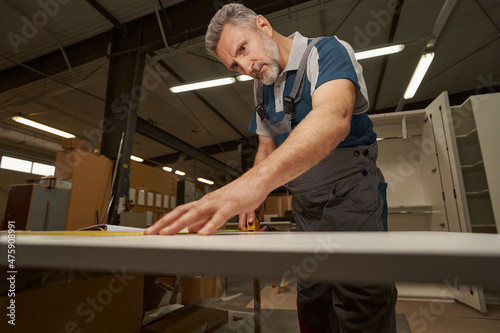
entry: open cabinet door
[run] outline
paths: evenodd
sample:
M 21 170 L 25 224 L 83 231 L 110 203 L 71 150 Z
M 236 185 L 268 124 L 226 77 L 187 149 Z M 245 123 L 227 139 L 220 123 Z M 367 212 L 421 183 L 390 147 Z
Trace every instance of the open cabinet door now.
M 441 187 L 440 200 L 438 200 L 439 195 L 432 194 L 431 199 L 434 207 L 444 209 L 436 215 L 431 222 L 431 230 L 454 232 L 470 232 L 471 228 L 468 217 L 466 200 L 463 196 L 463 183 L 451 112 L 447 92 L 442 92 L 425 110 L 427 116 L 423 134 L 425 138 L 432 137 L 435 145 L 435 152 L 436 160 L 429 159 L 437 164 L 435 173 L 439 174 L 439 180 Z M 460 285 L 460 281 L 443 281 L 455 299 L 476 309 L 485 312 L 486 308 L 482 286 Z M 436 186 L 430 188 L 436 189 Z M 437 200 L 442 202 L 433 202 Z

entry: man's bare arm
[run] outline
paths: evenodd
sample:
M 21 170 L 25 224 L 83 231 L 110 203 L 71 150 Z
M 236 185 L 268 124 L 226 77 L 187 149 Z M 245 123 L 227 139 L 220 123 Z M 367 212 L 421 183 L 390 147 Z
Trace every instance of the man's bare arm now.
M 338 145 L 348 134 L 350 130 L 350 124 L 355 97 L 355 86 L 350 80 L 340 79 L 325 83 L 315 90 L 313 97 L 313 109 L 292 132 L 282 145 L 241 177 L 216 191 L 207 194 L 199 200 L 180 206 L 159 220 L 151 227 L 147 229 L 147 234 L 173 234 L 190 225 L 195 224 L 201 226 L 199 234 L 210 234 L 221 226 L 230 218 L 238 214 L 254 210 L 261 204 L 272 190 L 284 184 L 300 175 L 318 163 Z
M 264 160 L 268 156 L 277 148 L 277 144 L 273 137 L 259 135 L 259 144 L 257 152 L 254 161 L 254 167 Z M 246 224 L 247 218 L 251 223 L 257 214 L 261 220 L 263 213 L 264 206 L 262 202 L 255 210 L 245 213 L 239 215 L 239 230 L 246 230 Z

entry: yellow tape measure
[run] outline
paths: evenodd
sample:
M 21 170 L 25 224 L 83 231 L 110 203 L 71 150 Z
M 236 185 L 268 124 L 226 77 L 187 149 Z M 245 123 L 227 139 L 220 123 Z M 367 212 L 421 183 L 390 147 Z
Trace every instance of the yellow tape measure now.
M 252 231 L 256 232 L 260 230 L 260 224 L 259 220 L 256 215 L 253 222 L 249 222 L 247 218 L 247 231 Z

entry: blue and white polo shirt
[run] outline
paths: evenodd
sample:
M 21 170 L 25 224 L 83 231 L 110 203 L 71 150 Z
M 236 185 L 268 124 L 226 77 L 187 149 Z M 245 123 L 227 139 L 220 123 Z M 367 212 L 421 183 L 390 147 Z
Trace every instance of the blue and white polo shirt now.
M 292 121 L 292 130 L 308 115 L 312 108 L 312 96 L 315 90 L 324 83 L 337 79 L 347 79 L 354 83 L 356 88 L 356 97 L 349 135 L 340 143 L 338 147 L 352 147 L 360 145 L 370 145 L 376 141 L 376 135 L 373 131 L 373 125 L 366 112 L 369 107 L 367 91 L 360 64 L 356 61 L 354 51 L 350 45 L 334 36 L 323 38 L 313 47 L 309 56 L 305 79 L 300 100 L 296 105 L 295 117 Z M 304 37 L 297 32 L 288 38 L 293 38 L 292 48 L 287 65 L 274 84 L 264 86 L 265 99 L 267 103 L 267 112 L 271 125 L 283 120 L 285 113 L 283 98 L 290 94 L 300 62 L 302 55 L 311 39 Z M 264 136 L 271 136 L 271 135 L 254 110 L 253 116 L 248 131 Z M 278 146 L 286 140 L 288 133 L 283 133 L 274 137 Z M 254 84 L 254 96 L 257 96 L 255 92 L 257 84 Z M 256 97 L 254 97 L 255 105 L 257 105 Z

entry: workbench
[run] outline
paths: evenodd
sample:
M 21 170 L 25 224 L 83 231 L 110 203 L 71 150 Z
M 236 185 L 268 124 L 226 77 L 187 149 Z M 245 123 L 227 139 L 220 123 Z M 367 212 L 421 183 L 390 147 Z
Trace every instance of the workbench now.
M 277 232 L 261 232 L 257 233 L 223 233 L 210 236 L 199 236 L 195 234 L 182 234 L 171 236 L 105 236 L 17 235 L 15 243 L 15 266 L 61 269 L 75 269 L 97 271 L 111 271 L 115 270 L 141 274 L 218 274 L 234 276 L 271 277 L 297 277 L 328 281 L 349 281 L 372 282 L 395 281 L 475 284 L 500 290 L 500 235 L 444 232 L 323 232 L 319 233 Z M 0 238 L 1 266 L 7 266 L 7 237 L 4 233 Z

